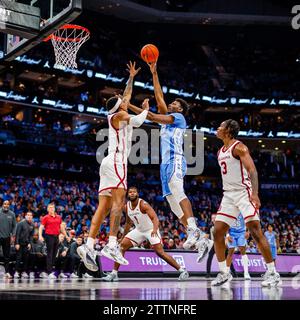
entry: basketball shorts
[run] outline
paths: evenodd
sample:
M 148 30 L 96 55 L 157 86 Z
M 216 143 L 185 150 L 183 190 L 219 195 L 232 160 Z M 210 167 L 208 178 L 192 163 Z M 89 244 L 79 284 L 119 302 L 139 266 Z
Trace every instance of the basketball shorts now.
M 124 237 L 130 240 L 134 246 L 139 246 L 143 241 L 147 240 L 149 241 L 151 245 L 156 245 L 162 243 L 161 238 L 159 231 L 157 231 L 157 235 L 158 236 L 154 237 L 151 236 L 152 230 L 150 230 L 142 232 L 136 229 L 136 228 L 130 232 Z
M 234 224 L 238 217 L 239 213 L 242 213 L 246 224 L 251 221 L 259 221 L 259 210 L 255 208 L 254 204 L 250 200 L 250 192 L 246 189 L 242 190 L 224 191 L 223 197 L 219 208 L 217 214 L 216 221 L 220 221 L 225 223 L 229 225 L 230 227 Z
M 110 154 L 102 160 L 99 173 L 100 177 L 99 190 L 99 195 L 111 196 L 111 189 L 117 189 L 122 188 L 127 190 L 127 163 L 123 163 L 120 161 L 114 161 L 115 159 L 114 154 Z
M 232 242 L 228 242 L 227 246 L 229 249 L 239 247 L 245 247 L 247 243 L 246 239 L 245 238 L 245 233 L 242 233 L 238 234 L 230 235 L 232 239 Z
M 161 164 L 160 169 L 160 174 L 162 185 L 163 196 L 165 197 L 169 195 L 175 195 L 176 193 L 180 194 L 184 194 L 184 180 L 183 180 L 187 170 L 186 163 L 185 159 L 182 157 L 177 157 L 177 158 L 171 161 L 170 163 L 166 164 Z M 182 199 L 178 200 L 181 201 Z

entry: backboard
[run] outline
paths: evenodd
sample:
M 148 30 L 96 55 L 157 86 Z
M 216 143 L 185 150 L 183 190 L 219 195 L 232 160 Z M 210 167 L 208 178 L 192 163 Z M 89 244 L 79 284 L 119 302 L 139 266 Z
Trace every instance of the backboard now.
M 51 34 L 63 25 L 70 23 L 78 17 L 82 11 L 82 0 L 18 0 L 14 1 L 6 0 L 0 0 L 0 33 L 4 33 L 3 53 L 0 52 L 0 59 L 7 61 L 11 61 L 20 55 L 21 55 L 40 43 Z

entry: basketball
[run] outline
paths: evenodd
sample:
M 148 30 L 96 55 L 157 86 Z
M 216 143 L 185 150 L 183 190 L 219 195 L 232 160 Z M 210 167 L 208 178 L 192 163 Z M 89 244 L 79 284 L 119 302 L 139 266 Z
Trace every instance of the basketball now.
M 146 44 L 141 50 L 141 58 L 147 63 L 149 63 L 156 62 L 159 56 L 159 51 L 157 47 L 155 45 L 151 44 Z

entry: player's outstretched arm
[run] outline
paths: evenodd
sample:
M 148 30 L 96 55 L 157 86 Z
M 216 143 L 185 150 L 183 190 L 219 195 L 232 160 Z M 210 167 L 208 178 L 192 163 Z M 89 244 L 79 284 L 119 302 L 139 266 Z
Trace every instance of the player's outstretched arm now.
M 174 122 L 174 117 L 171 115 L 161 114 L 157 114 L 149 111 L 148 113 L 147 119 L 153 122 L 155 122 L 161 124 L 173 124 Z M 142 105 L 143 110 L 144 109 L 148 109 L 149 110 L 149 99 L 145 99 Z
M 124 122 L 134 127 L 139 127 L 143 124 L 146 119 L 148 114 L 148 110 L 143 110 L 141 113 L 135 116 L 130 115 L 126 112 L 124 111 L 120 111 L 114 116 L 112 120 L 113 124 L 116 128 L 120 128 L 120 123 Z
M 173 124 L 174 122 L 174 117 L 171 115 L 166 115 L 158 114 L 148 111 L 147 119 L 153 122 L 155 122 L 161 124 Z M 143 110 L 149 110 L 149 99 L 145 99 L 142 105 L 142 107 L 143 109 L 137 107 L 131 104 L 129 105 L 129 109 L 133 111 L 134 112 L 140 112 Z
M 131 60 L 128 65 L 127 63 L 127 70 L 129 73 L 129 78 L 125 89 L 123 95 L 123 99 L 125 99 L 128 101 L 130 101 L 132 94 L 133 86 L 133 82 L 134 78 L 140 70 L 141 68 L 136 69 L 136 62 L 133 62 L 132 64 Z
M 144 111 L 143 110 L 143 109 L 136 106 L 130 103 L 128 105 L 128 109 L 135 113 L 135 114 L 139 114 Z
M 258 180 L 258 174 L 253 160 L 246 145 L 239 143 L 235 148 L 233 152 L 234 156 L 238 156 L 242 162 L 242 163 L 248 172 L 249 173 L 252 186 L 252 191 L 251 200 L 255 205 L 257 209 L 261 206 L 260 200 L 258 196 L 259 183 Z
M 170 124 L 174 123 L 174 118 L 172 115 L 164 114 L 159 114 L 149 111 L 148 111 L 147 120 L 151 120 L 150 121 L 162 124 Z M 137 114 L 138 114 L 142 113 L 145 109 L 147 110 L 149 110 L 149 99 L 145 99 L 142 105 L 143 107 L 143 109 L 136 106 L 130 103 L 129 102 L 128 109 Z
M 170 124 L 174 123 L 174 117 L 171 115 L 169 115 L 157 114 L 150 111 L 148 111 L 147 118 L 147 120 L 151 120 L 150 121 L 162 124 Z M 148 110 L 149 108 L 149 99 L 145 99 L 142 105 L 143 107 L 144 108 L 140 108 L 130 103 L 129 102 L 128 108 L 132 111 L 137 114 L 139 114 L 145 110 L 145 109 Z
M 152 232 L 152 236 L 157 236 L 157 232 L 159 228 L 159 220 L 154 210 L 148 203 L 143 200 L 140 204 L 140 208 L 141 212 L 148 215 L 152 222 L 154 227 L 153 228 Z
M 160 85 L 157 70 L 157 62 L 153 63 L 149 63 L 150 70 L 153 76 L 153 81 L 154 91 L 158 109 L 158 112 L 161 114 L 167 114 L 168 111 L 167 106 L 165 102 L 163 92 Z

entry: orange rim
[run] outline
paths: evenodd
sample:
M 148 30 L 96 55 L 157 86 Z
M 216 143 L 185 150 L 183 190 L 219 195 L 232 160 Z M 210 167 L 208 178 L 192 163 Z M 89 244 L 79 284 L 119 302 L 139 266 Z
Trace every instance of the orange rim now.
M 48 41 L 52 39 L 56 41 L 76 42 L 78 42 L 83 38 L 68 38 L 57 36 L 53 33 L 44 39 L 43 41 Z M 75 29 L 85 31 L 87 35 L 90 35 L 90 31 L 86 28 L 78 25 L 70 24 L 66 24 L 58 29 L 56 32 L 59 30 L 70 29 Z

